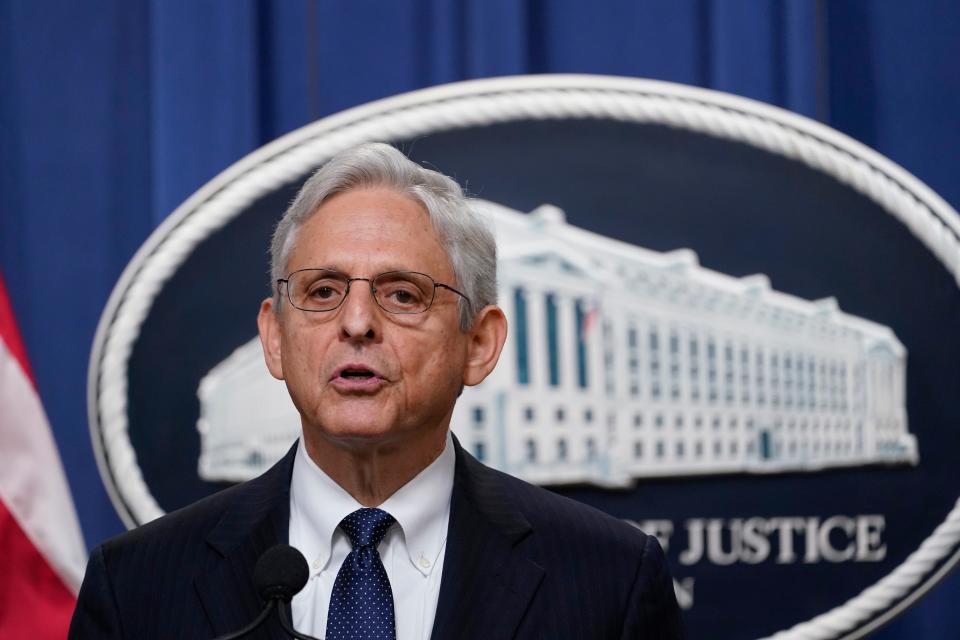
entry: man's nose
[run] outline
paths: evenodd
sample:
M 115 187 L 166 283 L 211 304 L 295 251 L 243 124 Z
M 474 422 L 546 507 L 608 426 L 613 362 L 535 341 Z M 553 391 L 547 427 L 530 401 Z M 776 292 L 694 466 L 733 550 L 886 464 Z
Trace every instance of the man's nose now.
M 353 341 L 375 339 L 379 334 L 380 310 L 372 294 L 371 283 L 365 280 L 355 280 L 350 285 L 349 289 L 340 309 L 339 318 L 341 336 L 345 339 Z

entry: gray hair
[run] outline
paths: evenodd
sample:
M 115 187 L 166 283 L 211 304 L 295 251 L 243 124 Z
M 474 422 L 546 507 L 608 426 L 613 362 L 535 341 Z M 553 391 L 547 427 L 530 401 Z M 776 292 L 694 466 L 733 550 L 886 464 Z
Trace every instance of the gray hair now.
M 356 189 L 375 187 L 389 188 L 418 202 L 425 208 L 431 223 L 452 264 L 457 286 L 469 299 L 460 298 L 460 328 L 465 331 L 470 328 L 477 313 L 485 306 L 496 303 L 497 293 L 496 270 L 496 243 L 492 232 L 485 220 L 476 212 L 458 184 L 447 176 L 416 164 L 395 148 L 383 143 L 367 143 L 339 153 L 320 168 L 307 180 L 276 226 L 271 243 L 271 268 L 272 284 L 285 277 L 287 264 L 299 230 L 326 200 L 337 194 Z

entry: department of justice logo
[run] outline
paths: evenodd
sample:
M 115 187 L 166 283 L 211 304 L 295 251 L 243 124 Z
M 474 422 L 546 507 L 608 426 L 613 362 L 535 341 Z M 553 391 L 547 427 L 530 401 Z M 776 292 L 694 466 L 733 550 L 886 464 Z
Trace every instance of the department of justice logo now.
M 283 386 L 266 371 L 254 321 L 259 302 L 269 291 L 265 250 L 272 227 L 307 174 L 334 154 L 363 141 L 383 140 L 461 180 L 495 228 L 499 253 L 499 300 L 509 319 L 510 334 L 495 373 L 460 397 L 451 426 L 464 446 L 487 464 L 605 510 L 658 536 L 669 556 L 690 637 L 755 638 L 860 638 L 903 610 L 952 568 L 960 554 L 960 512 L 955 464 L 960 406 L 954 399 L 960 359 L 960 217 L 925 186 L 884 158 L 819 123 L 741 98 L 662 82 L 587 76 L 539 76 L 462 83 L 406 94 L 332 116 L 280 139 L 235 164 L 188 200 L 151 237 L 126 269 L 102 318 L 90 364 L 90 426 L 105 483 L 127 525 L 138 525 L 235 482 L 255 477 L 282 456 L 299 435 L 299 417 Z

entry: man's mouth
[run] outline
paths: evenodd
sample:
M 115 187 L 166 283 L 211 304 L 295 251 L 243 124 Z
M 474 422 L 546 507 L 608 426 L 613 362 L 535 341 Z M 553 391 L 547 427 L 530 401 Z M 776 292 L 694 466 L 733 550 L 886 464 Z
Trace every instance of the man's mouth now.
M 348 379 L 366 379 L 374 377 L 375 375 L 372 371 L 364 370 L 351 369 L 349 370 L 345 370 L 341 372 L 340 377 Z
M 359 391 L 364 390 L 368 391 L 377 389 L 385 380 L 377 371 L 364 365 L 350 364 L 337 369 L 331 379 L 331 383 L 335 386 L 344 390 L 355 390 Z

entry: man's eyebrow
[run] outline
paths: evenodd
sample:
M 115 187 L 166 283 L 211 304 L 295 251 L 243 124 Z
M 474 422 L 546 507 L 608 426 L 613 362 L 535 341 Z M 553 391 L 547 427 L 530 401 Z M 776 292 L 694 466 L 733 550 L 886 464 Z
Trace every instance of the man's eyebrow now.
M 401 272 L 418 272 L 421 270 L 405 265 L 389 264 L 385 266 L 379 266 L 370 270 L 370 273 L 362 274 L 366 277 L 373 277 L 384 273 Z M 337 270 L 334 266 L 330 269 Z M 352 277 L 358 274 L 350 274 Z
M 407 271 L 420 272 L 420 269 L 413 268 L 409 266 L 394 266 L 392 265 L 381 269 L 377 273 L 387 273 L 401 271 Z
M 368 274 L 362 274 L 366 277 L 371 277 L 385 273 L 400 272 L 421 272 L 420 270 L 406 265 L 388 265 L 383 267 L 379 267 Z M 301 269 L 312 269 L 332 271 L 353 277 L 357 274 L 347 272 L 335 264 L 326 264 L 328 265 L 306 266 Z
M 341 272 L 339 268 L 334 265 L 306 265 L 294 270 L 294 271 L 311 269 L 312 270 L 319 270 L 334 271 Z

